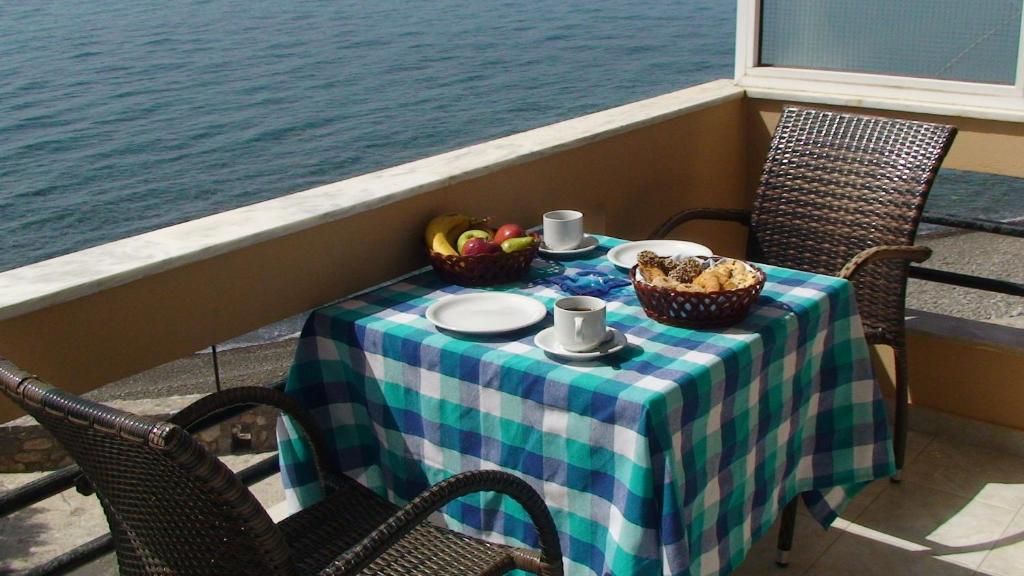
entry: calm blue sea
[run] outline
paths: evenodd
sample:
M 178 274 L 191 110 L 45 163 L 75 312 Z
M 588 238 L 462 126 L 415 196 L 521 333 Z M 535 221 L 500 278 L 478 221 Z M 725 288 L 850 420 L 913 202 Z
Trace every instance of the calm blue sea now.
M 735 3 L 716 0 L 626 2 L 603 0 L 301 2 L 198 0 L 158 3 L 130 1 L 28 0 L 0 4 L 0 235 L 0 271 L 153 229 L 644 98 L 732 74 Z M 1022 214 L 1021 187 L 1013 180 L 985 176 L 979 186 L 970 174 L 944 174 L 932 204 L 936 209 L 1010 217 Z
M 0 229 L 0 271 L 168 225 L 685 87 L 731 74 L 735 10 L 720 0 L 678 2 L 434 0 L 430 1 L 310 2 L 192 0 L 158 3 L 125 0 L 0 3 Z

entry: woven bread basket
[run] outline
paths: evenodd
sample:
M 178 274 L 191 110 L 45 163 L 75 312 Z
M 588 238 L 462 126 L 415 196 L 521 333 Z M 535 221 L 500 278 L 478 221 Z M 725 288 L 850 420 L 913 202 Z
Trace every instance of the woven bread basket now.
M 433 268 L 444 281 L 464 286 L 487 286 L 514 282 L 524 277 L 529 271 L 532 262 L 539 250 L 540 242 L 536 242 L 531 247 L 509 253 L 501 252 L 471 256 L 444 255 L 428 249 L 428 257 Z
M 668 325 L 693 328 L 718 327 L 733 324 L 746 317 L 765 284 L 766 277 L 764 271 L 749 263 L 745 263 L 756 272 L 758 279 L 754 284 L 743 288 L 710 292 L 692 292 L 658 287 L 638 280 L 638 266 L 634 266 L 630 271 L 630 277 L 640 302 L 646 314 L 655 321 Z M 703 260 L 717 257 L 696 257 Z

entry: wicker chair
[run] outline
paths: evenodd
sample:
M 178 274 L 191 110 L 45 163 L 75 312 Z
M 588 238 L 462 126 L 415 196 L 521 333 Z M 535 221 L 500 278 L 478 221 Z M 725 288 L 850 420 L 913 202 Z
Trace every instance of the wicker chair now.
M 868 342 L 893 347 L 896 366 L 896 406 L 894 448 L 897 470 L 902 468 L 905 451 L 908 392 L 905 338 L 905 294 L 909 262 L 924 262 L 931 254 L 930 248 L 912 245 L 929 190 L 957 131 L 949 126 L 790 107 L 785 108 L 773 136 L 752 210 L 690 209 L 672 216 L 652 233 L 650 238 L 663 238 L 676 227 L 693 219 L 711 219 L 737 222 L 749 226 L 748 257 L 759 262 L 851 279 L 855 286 L 856 299 Z
M 434 485 L 403 508 L 396 507 L 342 474 L 329 474 L 325 446 L 310 416 L 290 398 L 277 390 L 257 387 L 230 389 L 201 399 L 164 423 L 123 412 L 66 393 L 0 359 L 0 388 L 56 437 L 78 464 L 100 499 L 114 538 L 120 573 L 128 575 L 371 574 L 500 574 L 517 568 L 545 575 L 562 575 L 562 555 L 554 523 L 540 496 L 523 481 L 510 474 L 494 470 L 465 472 Z M 328 496 L 322 501 L 276 524 L 231 471 L 193 439 L 187 430 L 212 414 L 238 405 L 271 404 L 288 413 L 303 431 L 312 448 Z M 429 515 L 457 497 L 480 491 L 495 491 L 511 497 L 525 509 L 538 531 L 540 552 L 483 542 L 424 522 Z
M 732 221 L 749 226 L 748 257 L 759 262 L 847 278 L 854 282 L 856 297 L 868 342 L 893 347 L 896 367 L 896 397 L 894 449 L 897 470 L 902 470 L 906 445 L 908 391 L 905 334 L 905 296 L 909 262 L 921 262 L 930 257 L 930 249 L 913 244 L 926 199 L 939 168 L 954 139 L 956 128 L 949 126 L 792 107 L 786 107 L 775 130 L 752 210 L 693 209 L 683 211 L 669 218 L 651 234 L 651 238 L 662 238 L 682 223 L 696 219 Z M 795 514 L 795 507 L 789 507 L 786 514 Z

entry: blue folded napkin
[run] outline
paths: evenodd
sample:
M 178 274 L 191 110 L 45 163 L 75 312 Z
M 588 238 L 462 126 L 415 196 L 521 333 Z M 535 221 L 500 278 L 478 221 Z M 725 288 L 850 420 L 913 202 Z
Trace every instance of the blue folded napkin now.
M 575 295 L 594 296 L 598 297 L 603 296 L 617 288 L 630 285 L 630 281 L 620 277 L 610 275 L 604 272 L 594 270 L 577 272 L 571 275 L 565 275 L 548 278 L 547 280 L 560 287 L 563 291 Z

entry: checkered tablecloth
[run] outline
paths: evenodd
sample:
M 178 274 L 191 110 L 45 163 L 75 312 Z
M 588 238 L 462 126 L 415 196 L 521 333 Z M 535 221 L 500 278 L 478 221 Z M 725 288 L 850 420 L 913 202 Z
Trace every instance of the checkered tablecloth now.
M 883 403 L 875 383 L 850 283 L 840 279 L 766 266 L 768 281 L 749 318 L 727 329 L 694 330 L 664 326 L 647 318 L 629 285 L 606 296 L 608 323 L 626 334 L 631 346 L 600 361 L 573 363 L 550 358 L 532 344 L 534 335 L 552 320 L 515 333 L 491 337 L 458 337 L 438 331 L 424 316 L 425 308 L 442 297 L 471 291 L 443 283 L 429 270 L 313 312 L 304 327 L 286 389 L 309 409 L 327 433 L 329 445 L 341 469 L 394 501 L 404 503 L 431 484 L 465 469 L 498 468 L 518 474 L 543 494 L 558 527 L 569 574 L 725 574 L 739 565 L 754 540 L 770 527 L 783 504 L 801 492 L 815 517 L 826 526 L 865 482 L 893 473 L 891 445 Z M 448 526 L 484 538 L 532 546 L 536 541 L 524 512 L 498 495 L 471 496 L 445 509 Z M 551 278 L 594 268 L 621 275 L 604 256 L 620 240 L 600 237 L 600 248 L 578 260 L 551 262 L 538 259 L 526 281 L 499 289 L 532 296 L 548 306 L 564 295 Z M 289 421 L 279 425 L 282 474 L 292 505 L 307 506 L 320 497 L 307 453 Z

